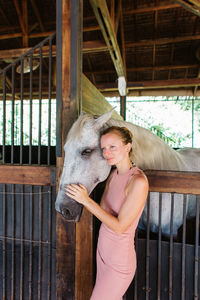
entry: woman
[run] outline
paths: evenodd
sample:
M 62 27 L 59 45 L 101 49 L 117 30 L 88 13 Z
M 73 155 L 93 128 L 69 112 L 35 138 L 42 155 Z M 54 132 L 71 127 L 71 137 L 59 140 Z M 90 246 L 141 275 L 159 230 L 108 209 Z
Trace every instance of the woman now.
M 115 165 L 117 167 L 111 173 L 108 179 L 101 201 L 100 206 L 89 197 L 86 188 L 82 185 L 71 184 L 66 187 L 66 191 L 67 195 L 83 205 L 102 222 L 99 232 L 97 251 L 97 273 L 95 286 L 90 300 L 121 300 L 129 286 L 134 276 L 136 268 L 136 257 L 134 243 L 134 235 L 140 217 L 143 210 L 148 192 L 148 182 L 146 177 L 142 171 L 132 164 L 130 158 L 130 154 L 132 150 L 132 134 L 126 127 L 120 127 L 114 126 L 106 129 L 101 135 L 101 147 L 103 156 L 111 166 Z

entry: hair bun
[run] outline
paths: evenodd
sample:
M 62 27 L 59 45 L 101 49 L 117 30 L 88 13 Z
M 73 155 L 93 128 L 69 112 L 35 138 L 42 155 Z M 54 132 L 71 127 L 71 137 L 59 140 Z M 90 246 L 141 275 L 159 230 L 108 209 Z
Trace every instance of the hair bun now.
M 127 133 L 125 134 L 129 135 L 131 140 L 133 139 L 133 135 L 131 131 L 126 127 L 120 127 Z

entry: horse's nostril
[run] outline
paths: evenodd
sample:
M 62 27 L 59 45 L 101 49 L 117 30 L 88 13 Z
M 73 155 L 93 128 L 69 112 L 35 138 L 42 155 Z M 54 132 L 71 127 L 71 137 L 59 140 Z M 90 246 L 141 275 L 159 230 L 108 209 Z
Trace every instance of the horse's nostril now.
M 69 209 L 65 208 L 64 207 L 61 211 L 62 216 L 67 219 L 70 217 L 72 217 L 71 213 L 70 213 Z

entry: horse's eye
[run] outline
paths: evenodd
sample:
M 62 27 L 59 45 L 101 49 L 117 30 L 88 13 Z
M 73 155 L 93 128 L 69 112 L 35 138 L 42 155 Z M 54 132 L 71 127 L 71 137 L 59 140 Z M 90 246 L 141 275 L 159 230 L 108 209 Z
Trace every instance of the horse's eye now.
M 82 156 L 87 156 L 91 154 L 92 153 L 92 149 L 87 148 L 89 149 L 84 149 L 81 153 Z

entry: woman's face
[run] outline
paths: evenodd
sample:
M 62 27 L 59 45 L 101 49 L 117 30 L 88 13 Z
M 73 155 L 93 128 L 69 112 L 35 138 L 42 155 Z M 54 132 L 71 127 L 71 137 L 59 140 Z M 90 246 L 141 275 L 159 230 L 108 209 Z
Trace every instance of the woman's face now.
M 130 143 L 126 145 L 123 142 L 120 136 L 114 133 L 107 133 L 101 137 L 101 147 L 103 156 L 107 161 L 109 165 L 117 165 L 129 156 L 130 147 L 131 147 Z

